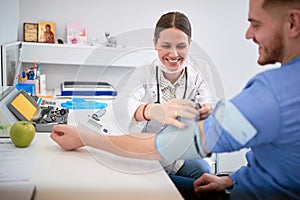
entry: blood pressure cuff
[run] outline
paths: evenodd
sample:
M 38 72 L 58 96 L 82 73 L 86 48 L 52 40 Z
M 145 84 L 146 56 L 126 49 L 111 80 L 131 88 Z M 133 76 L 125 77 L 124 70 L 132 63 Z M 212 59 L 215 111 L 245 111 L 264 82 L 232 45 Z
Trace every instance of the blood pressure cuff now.
M 189 127 L 185 129 L 179 129 L 174 126 L 170 125 L 162 130 L 157 134 L 155 142 L 156 148 L 158 152 L 164 160 L 179 160 L 196 159 L 205 157 L 206 155 L 201 144 L 202 144 L 200 132 L 197 122 L 185 118 L 181 118 L 178 120 L 185 123 Z

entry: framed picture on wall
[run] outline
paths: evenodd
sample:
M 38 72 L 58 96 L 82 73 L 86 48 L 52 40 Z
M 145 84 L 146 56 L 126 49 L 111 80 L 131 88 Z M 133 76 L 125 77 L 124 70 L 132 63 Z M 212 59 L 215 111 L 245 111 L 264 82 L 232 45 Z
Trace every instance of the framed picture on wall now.
M 38 24 L 36 23 L 24 23 L 23 26 L 23 38 L 25 42 L 38 42 Z
M 41 21 L 43 22 L 38 22 L 38 42 L 49 43 L 55 43 L 56 39 L 56 27 L 54 22 L 47 22 Z

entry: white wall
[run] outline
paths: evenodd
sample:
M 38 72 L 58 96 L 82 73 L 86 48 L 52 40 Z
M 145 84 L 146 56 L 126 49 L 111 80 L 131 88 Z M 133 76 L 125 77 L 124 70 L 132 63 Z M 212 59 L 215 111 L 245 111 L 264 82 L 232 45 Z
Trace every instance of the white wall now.
M 228 0 L 224 1 L 220 0 L 191 0 L 187 2 L 179 0 L 164 0 L 166 1 L 154 0 L 149 1 L 143 0 L 112 0 L 108 1 L 98 0 L 54 0 L 50 1 L 40 0 L 28 0 L 20 2 L 19 38 L 22 39 L 23 22 L 53 21 L 57 24 L 57 37 L 66 40 L 66 26 L 69 21 L 74 20 L 78 20 L 87 26 L 89 43 L 95 37 L 103 41 L 105 41 L 104 32 L 110 32 L 114 35 L 132 31 L 138 29 L 149 28 L 153 28 L 161 14 L 171 10 L 177 10 L 186 13 L 192 23 L 193 31 L 193 40 L 198 44 L 204 48 L 217 67 L 218 70 L 221 75 L 226 91 L 227 96 L 230 97 L 237 92 L 241 90 L 247 80 L 260 69 L 256 64 L 257 52 L 257 47 L 243 37 L 248 24 L 247 17 L 248 1 L 232 0 Z M 145 39 L 139 39 L 129 42 L 152 44 L 152 35 L 146 35 Z
M 0 5 L 0 45 L 10 42 L 17 41 L 18 37 L 18 33 L 19 13 L 19 0 L 1 0 Z M 0 85 L 2 85 L 2 59 L 0 55 L 0 64 L 1 68 L 0 73 Z
M 245 40 L 244 35 L 248 24 L 247 19 L 248 1 L 234 0 L 191 0 L 187 1 L 177 0 L 148 0 L 84 0 L 53 0 L 49 1 L 41 0 L 20 0 L 19 38 L 22 40 L 23 22 L 53 21 L 56 22 L 57 30 L 57 37 L 66 40 L 66 26 L 69 21 L 74 20 L 78 20 L 87 26 L 89 43 L 94 36 L 100 40 L 104 40 L 104 32 L 110 32 L 114 35 L 132 31 L 138 29 L 149 28 L 153 28 L 160 15 L 168 11 L 175 10 L 181 11 L 187 14 L 191 21 L 193 29 L 193 40 L 198 44 L 203 47 L 214 63 L 222 79 L 227 97 L 231 97 L 242 89 L 248 79 L 262 69 L 256 64 L 257 56 L 257 48 L 252 42 Z M 126 41 L 136 44 L 152 44 L 152 35 L 145 34 L 143 38 L 138 38 L 134 41 Z M 232 164 L 229 157 L 228 162 L 222 170 L 229 164 L 231 169 L 245 162 L 242 158 Z M 119 40 L 120 43 L 124 42 Z
M 0 5 L 0 44 L 17 41 L 18 37 L 18 33 L 19 13 L 19 0 L 1 0 Z

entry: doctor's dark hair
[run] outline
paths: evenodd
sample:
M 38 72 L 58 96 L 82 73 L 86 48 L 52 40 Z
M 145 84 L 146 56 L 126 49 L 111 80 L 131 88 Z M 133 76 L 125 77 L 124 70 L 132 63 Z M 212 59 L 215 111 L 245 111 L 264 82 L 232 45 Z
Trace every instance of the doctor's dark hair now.
M 171 28 L 176 28 L 182 31 L 188 36 L 189 40 L 191 39 L 191 25 L 189 20 L 185 14 L 178 12 L 168 12 L 170 13 L 163 14 L 158 21 L 155 28 L 154 35 L 154 39 L 156 43 L 159 36 L 160 32 L 166 29 Z

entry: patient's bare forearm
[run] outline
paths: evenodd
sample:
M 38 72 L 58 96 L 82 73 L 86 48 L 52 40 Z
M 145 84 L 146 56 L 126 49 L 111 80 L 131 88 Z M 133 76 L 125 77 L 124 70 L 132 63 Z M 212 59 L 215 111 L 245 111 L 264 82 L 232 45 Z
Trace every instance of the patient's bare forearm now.
M 152 160 L 161 160 L 161 156 L 157 152 L 155 146 L 155 134 L 140 133 L 138 134 L 129 134 L 117 136 L 109 136 L 97 134 L 92 134 L 85 138 L 85 134 L 81 134 L 81 137 L 85 145 L 100 149 L 120 156 L 134 158 Z

